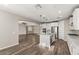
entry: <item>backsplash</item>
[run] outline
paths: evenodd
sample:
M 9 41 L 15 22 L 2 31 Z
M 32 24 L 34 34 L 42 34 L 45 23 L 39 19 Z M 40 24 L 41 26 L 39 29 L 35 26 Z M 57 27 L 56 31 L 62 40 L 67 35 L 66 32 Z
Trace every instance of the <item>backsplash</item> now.
M 79 30 L 72 30 L 68 32 L 71 34 L 79 34 Z

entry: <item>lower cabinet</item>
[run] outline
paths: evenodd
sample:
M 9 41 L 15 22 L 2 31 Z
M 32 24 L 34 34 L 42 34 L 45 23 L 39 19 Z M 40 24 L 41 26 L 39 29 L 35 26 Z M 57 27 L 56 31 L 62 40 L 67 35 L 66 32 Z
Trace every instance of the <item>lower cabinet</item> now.
M 79 55 L 79 47 L 73 43 L 74 42 L 69 40 L 68 43 L 69 48 L 71 55 Z
M 40 35 L 40 44 L 39 45 L 41 46 L 50 48 L 50 36 L 52 35 Z

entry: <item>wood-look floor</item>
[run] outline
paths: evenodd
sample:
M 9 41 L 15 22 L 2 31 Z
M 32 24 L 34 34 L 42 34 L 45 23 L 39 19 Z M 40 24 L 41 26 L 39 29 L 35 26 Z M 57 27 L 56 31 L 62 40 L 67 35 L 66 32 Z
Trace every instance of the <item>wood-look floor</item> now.
M 29 40 L 25 40 L 27 41 L 20 42 L 20 44 L 16 46 L 5 49 L 1 51 L 0 50 L 0 55 L 70 55 L 70 52 L 66 41 L 62 40 L 57 40 L 52 44 L 50 49 L 45 47 L 38 47 L 40 46 L 36 43 L 32 41 L 32 42 Z
M 69 47 L 68 46 L 67 42 L 61 39 L 57 40 L 56 40 L 54 44 L 54 46 L 55 46 L 53 51 L 55 52 L 52 52 L 56 55 L 70 55 Z

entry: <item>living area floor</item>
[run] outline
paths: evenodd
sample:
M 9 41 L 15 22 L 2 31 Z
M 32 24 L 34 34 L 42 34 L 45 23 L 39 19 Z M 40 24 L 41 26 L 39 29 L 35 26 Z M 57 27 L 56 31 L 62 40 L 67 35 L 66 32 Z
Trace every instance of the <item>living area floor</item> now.
M 59 39 L 61 40 L 55 40 L 52 44 L 50 48 L 44 47 L 40 47 L 38 43 L 36 42 L 30 41 L 32 40 L 27 40 L 20 42 L 20 44 L 6 49 L 0 51 L 0 55 L 70 55 L 70 53 L 68 45 L 66 41 Z M 32 38 L 33 40 L 33 37 Z

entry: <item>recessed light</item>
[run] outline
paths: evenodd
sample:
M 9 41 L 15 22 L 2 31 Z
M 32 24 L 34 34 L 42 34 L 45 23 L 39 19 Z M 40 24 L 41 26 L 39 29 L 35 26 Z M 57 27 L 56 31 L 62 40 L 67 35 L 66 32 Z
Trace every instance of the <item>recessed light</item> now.
M 63 12 L 60 10 L 57 12 L 60 14 Z
M 59 16 L 55 19 L 57 20 L 61 19 L 63 16 Z

